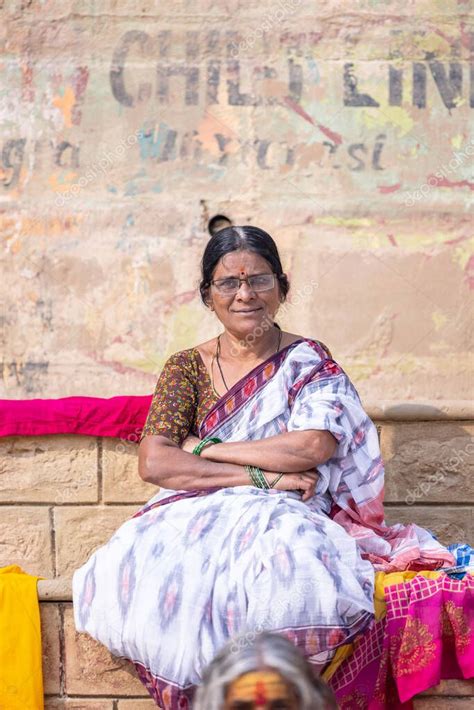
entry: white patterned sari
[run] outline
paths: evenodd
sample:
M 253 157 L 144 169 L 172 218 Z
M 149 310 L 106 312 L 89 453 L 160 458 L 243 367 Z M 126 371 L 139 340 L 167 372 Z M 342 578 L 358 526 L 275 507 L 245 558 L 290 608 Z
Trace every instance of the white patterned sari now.
M 318 429 L 330 431 L 339 443 L 334 457 L 318 468 L 319 478 L 315 496 L 303 503 L 299 493 L 257 489 L 250 485 L 189 491 L 161 490 L 73 575 L 75 626 L 106 645 L 115 654 L 132 660 L 156 703 L 165 708 L 188 708 L 204 668 L 228 639 L 236 634 L 275 630 L 294 640 L 306 657 L 318 667 L 332 658 L 337 647 L 352 640 L 372 623 L 374 568 L 387 570 L 449 566 L 454 558 L 428 532 L 414 525 L 386 527 L 383 517 L 383 468 L 376 429 L 362 408 L 358 394 L 345 373 L 314 340 L 300 339 L 252 370 L 212 407 L 201 424 L 200 436 L 217 436 L 224 441 L 242 441 L 265 438 L 286 431 Z

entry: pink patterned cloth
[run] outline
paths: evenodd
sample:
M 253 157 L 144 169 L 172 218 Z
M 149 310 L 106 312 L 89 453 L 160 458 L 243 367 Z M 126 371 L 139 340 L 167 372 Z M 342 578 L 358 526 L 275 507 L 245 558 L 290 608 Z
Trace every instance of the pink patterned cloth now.
M 443 679 L 468 679 L 474 677 L 474 577 L 468 573 L 461 581 L 441 573 L 437 579 L 417 575 L 412 579 L 385 587 L 386 616 L 378 621 L 356 641 L 353 654 L 343 662 L 330 680 L 341 710 L 360 708 L 366 710 L 408 710 L 412 708 L 411 698 L 436 685 Z
M 118 396 L 110 398 L 80 397 L 71 397 L 55 399 L 11 400 L 0 399 L 0 436 L 34 436 L 58 434 L 74 434 L 122 438 L 138 442 L 151 402 L 151 395 L 145 396 Z

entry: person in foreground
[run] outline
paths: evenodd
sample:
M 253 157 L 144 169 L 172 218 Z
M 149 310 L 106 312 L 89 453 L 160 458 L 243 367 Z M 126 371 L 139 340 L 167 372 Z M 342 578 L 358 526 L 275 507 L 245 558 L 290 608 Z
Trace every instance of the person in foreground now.
M 260 228 L 245 226 L 224 228 L 211 237 L 202 257 L 201 297 L 224 327 L 219 336 L 170 356 L 160 374 L 143 432 L 139 452 L 139 472 L 142 479 L 160 486 L 155 495 L 73 574 L 73 596 L 76 627 L 102 642 L 115 654 L 133 660 L 140 677 L 159 706 L 172 709 L 189 707 L 205 668 L 233 635 L 267 630 L 282 633 L 298 647 L 316 673 L 340 657 L 341 649 L 351 649 L 360 669 L 380 657 L 382 642 L 375 623 L 374 590 L 377 574 L 405 570 L 431 570 L 454 565 L 454 556 L 425 530 L 413 524 L 387 526 L 384 521 L 383 502 L 384 471 L 375 426 L 364 411 L 355 387 L 324 344 L 313 338 L 282 331 L 274 319 L 290 288 L 274 240 Z M 336 693 L 350 695 L 357 680 L 355 670 L 341 678 L 338 668 Z M 371 653 L 357 661 L 357 642 L 374 634 Z M 377 671 L 370 667 L 370 678 L 364 678 L 365 689 L 377 682 Z M 438 655 L 424 655 L 439 673 Z
M 273 633 L 263 632 L 257 635 L 244 634 L 227 643 L 203 673 L 202 683 L 197 690 L 195 701 L 193 706 L 194 710 L 337 710 L 337 705 L 333 694 L 326 684 L 314 674 L 312 668 L 292 643 L 282 636 Z

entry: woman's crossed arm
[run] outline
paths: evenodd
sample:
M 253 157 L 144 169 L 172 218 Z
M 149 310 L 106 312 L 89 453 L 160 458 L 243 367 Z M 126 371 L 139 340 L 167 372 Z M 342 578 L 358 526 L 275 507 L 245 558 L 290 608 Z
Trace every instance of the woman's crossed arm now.
M 176 490 L 205 489 L 213 487 L 227 487 L 250 484 L 249 476 L 244 467 L 247 464 L 260 466 L 269 480 L 279 472 L 286 473 L 274 488 L 278 490 L 303 490 L 303 501 L 311 497 L 314 493 L 317 477 L 315 467 L 332 456 L 336 447 L 335 440 L 328 432 L 311 431 L 285 433 L 260 441 L 232 442 L 206 447 L 198 457 L 189 452 L 200 441 L 196 437 L 188 436 L 182 448 L 169 438 L 159 435 L 148 435 L 142 441 L 139 448 L 139 475 L 145 481 Z M 331 438 L 316 436 L 315 434 L 326 434 Z M 211 458 L 211 449 L 217 449 L 214 453 L 215 458 Z
M 329 431 L 309 429 L 300 431 L 284 432 L 264 439 L 240 442 L 226 442 L 205 447 L 201 453 L 201 457 L 216 462 L 225 462 L 234 464 L 259 466 L 264 469 L 278 470 L 286 472 L 297 472 L 313 468 L 325 462 L 334 455 L 337 447 L 337 440 Z

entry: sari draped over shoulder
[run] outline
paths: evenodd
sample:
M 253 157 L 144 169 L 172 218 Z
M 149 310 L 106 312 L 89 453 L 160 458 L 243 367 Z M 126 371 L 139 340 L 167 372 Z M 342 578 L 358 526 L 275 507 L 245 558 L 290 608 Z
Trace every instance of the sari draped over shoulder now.
M 333 458 L 318 467 L 319 479 L 315 496 L 303 504 L 300 493 L 257 489 L 251 485 L 188 491 L 161 490 L 73 575 L 73 596 L 76 627 L 104 643 L 114 654 L 133 660 L 152 696 L 164 708 L 189 707 L 195 686 L 200 682 L 202 671 L 229 638 L 246 632 L 252 634 L 265 629 L 281 632 L 291 639 L 316 668 L 329 661 L 339 647 L 352 641 L 371 625 L 374 618 L 374 571 L 433 569 L 454 564 L 454 557 L 425 530 L 415 525 L 385 525 L 383 510 L 383 467 L 376 430 L 347 375 L 315 340 L 300 339 L 259 365 L 230 389 L 209 411 L 200 425 L 199 436 L 217 436 L 224 441 L 243 441 L 266 438 L 285 431 L 318 429 L 330 431 L 339 443 Z
M 234 388 L 213 407 L 202 424 L 200 436 L 215 436 L 231 441 L 263 438 L 284 431 L 319 429 L 330 431 L 338 441 L 337 454 L 324 464 L 317 467 L 320 478 L 315 497 L 308 507 L 323 508 L 356 539 L 360 552 L 380 570 L 424 569 L 453 564 L 453 556 L 425 530 L 413 524 L 385 526 L 383 509 L 384 471 L 376 428 L 363 409 L 357 391 L 340 366 L 325 353 L 317 343 L 305 340 L 290 353 L 287 362 L 278 367 L 278 362 L 271 363 L 249 376 L 243 387 Z

